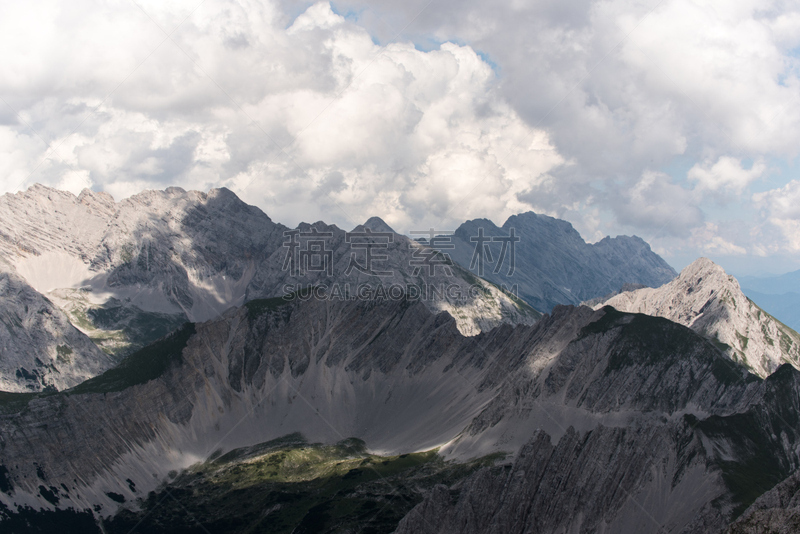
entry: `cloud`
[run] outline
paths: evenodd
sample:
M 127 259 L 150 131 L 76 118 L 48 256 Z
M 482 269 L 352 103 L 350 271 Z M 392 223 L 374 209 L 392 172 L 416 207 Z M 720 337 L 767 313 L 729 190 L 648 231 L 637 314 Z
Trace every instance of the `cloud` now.
M 700 250 L 703 254 L 727 256 L 736 255 L 740 256 L 747 254 L 747 249 L 733 243 L 720 235 L 720 229 L 718 225 L 707 221 L 703 226 L 694 228 L 691 233 L 691 241 L 693 246 Z
M 604 232 L 619 231 L 621 224 L 653 224 L 643 205 L 638 213 L 620 199 L 643 194 L 641 180 L 647 172 L 668 172 L 675 183 L 689 180 L 680 196 L 691 204 L 691 218 L 657 217 L 673 227 L 665 231 L 686 236 L 686 224 L 702 222 L 697 210 L 710 211 L 707 202 L 717 202 L 723 195 L 727 204 L 750 196 L 749 187 L 754 180 L 770 172 L 762 162 L 791 159 L 799 152 L 795 140 L 800 134 L 800 64 L 795 52 L 800 43 L 800 16 L 797 5 L 782 2 L 669 0 L 650 4 L 626 0 L 559 2 L 545 0 L 532 2 L 511 1 L 494 3 L 491 10 L 478 0 L 437 1 L 418 14 L 427 3 L 421 0 L 402 3 L 346 0 L 339 7 L 362 14 L 358 21 L 385 40 L 413 19 L 407 32 L 423 43 L 433 34 L 435 40 L 464 39 L 499 65 L 502 95 L 527 123 L 547 131 L 551 142 L 567 163 L 551 172 L 557 182 L 547 192 L 554 210 L 591 200 L 588 208 L 599 208 L 605 215 Z M 565 210 L 584 233 L 594 231 L 593 223 Z M 748 169 L 742 169 L 742 160 L 757 162 Z M 679 169 L 693 168 L 689 176 Z M 656 204 L 650 212 L 662 212 Z
M 79 171 L 69 171 L 62 176 L 61 180 L 57 185 L 59 189 L 65 190 L 77 195 L 85 188 L 89 188 L 93 185 L 88 170 L 81 170 Z
M 753 195 L 754 202 L 759 206 L 766 209 L 771 218 L 780 219 L 795 219 L 800 220 L 800 181 L 796 180 L 792 180 L 785 186 Z
M 635 185 L 622 194 L 616 209 L 620 222 L 625 225 L 646 229 L 655 237 L 668 236 L 682 237 L 688 236 L 691 230 L 703 222 L 703 213 L 694 202 L 691 192 L 674 183 L 668 175 L 653 171 L 646 171 Z
M 77 1 L 68 5 L 41 0 L 9 6 L 0 23 L 4 61 L 0 66 L 0 142 L 0 189 L 12 190 L 25 180 L 76 189 L 85 183 L 119 197 L 170 184 L 199 189 L 226 185 L 285 224 L 321 219 L 350 227 L 376 214 L 401 231 L 421 224 L 451 226 L 468 217 L 490 217 L 500 224 L 509 214 L 530 209 L 567 218 L 589 239 L 624 232 L 651 237 L 660 248 L 691 247 L 700 255 L 710 241 L 733 253 L 791 247 L 792 221 L 776 197 L 752 197 L 753 184 L 796 156 L 800 134 L 800 10 L 782 2 L 666 0 L 653 6 L 630 0 L 559 2 L 552 0 L 494 2 L 491 9 L 477 0 L 341 1 L 334 10 L 330 4 L 240 0 L 173 3 Z M 762 228 L 757 239 L 747 229 Z M 732 225 L 741 231 L 722 235 Z
M 716 191 L 722 189 L 728 189 L 740 193 L 752 182 L 763 175 L 767 165 L 762 161 L 754 162 L 749 169 L 743 169 L 740 159 L 727 156 L 722 156 L 714 163 L 707 161 L 695 164 L 687 173 L 689 180 L 696 181 L 698 189 Z
M 489 55 L 500 66 L 506 81 L 502 92 L 527 121 L 545 126 L 564 155 L 596 168 L 625 168 L 629 164 L 662 162 L 685 152 L 693 142 L 711 149 L 735 148 L 735 152 L 750 151 L 793 154 L 798 151 L 787 132 L 797 132 L 800 103 L 797 73 L 798 61 L 791 53 L 799 44 L 800 17 L 795 6 L 781 2 L 668 0 L 650 5 L 630 0 L 585 0 L 566 7 L 555 1 L 497 2 L 490 11 L 478 0 L 442 1 L 425 9 L 412 24 L 420 40 L 431 31 L 440 40 L 462 38 Z M 404 10 L 406 22 L 426 4 L 422 1 L 399 4 L 383 1 L 380 8 L 389 12 Z M 342 5 L 353 9 L 374 3 L 351 0 Z M 367 26 L 379 33 L 381 24 Z M 611 156 L 627 156 L 614 163 Z
M 766 220 L 764 225 L 771 225 L 783 239 L 778 240 L 774 239 L 766 240 L 762 247 L 773 253 L 786 249 L 793 252 L 800 252 L 800 181 L 792 180 L 783 187 L 752 195 L 753 201 L 762 211 Z M 767 229 L 761 229 L 762 236 L 774 236 L 776 232 L 771 232 Z
M 530 207 L 515 196 L 563 160 L 542 130 L 528 126 L 500 95 L 496 72 L 470 47 L 446 42 L 426 53 L 405 42 L 377 45 L 367 31 L 334 13 L 328 3 L 316 3 L 290 22 L 276 5 L 245 2 L 206 2 L 174 32 L 175 44 L 158 35 L 156 23 L 168 32 L 189 14 L 185 8 L 171 10 L 158 4 L 143 5 L 144 12 L 116 6 L 129 20 L 118 37 L 85 26 L 85 36 L 67 46 L 77 59 L 62 50 L 59 55 L 70 64 L 51 71 L 29 72 L 26 81 L 7 76 L 5 86 L 31 122 L 44 128 L 57 154 L 32 180 L 73 188 L 85 183 L 123 197 L 143 188 L 162 188 L 169 184 L 201 189 L 224 184 L 286 223 L 324 219 L 352 226 L 377 213 L 396 226 L 446 224 L 469 217 L 488 216 L 499 220 Z M 17 157 L 7 158 L 5 165 L 24 169 L 2 183 L 6 190 L 47 150 L 18 125 L 7 134 L 26 141 Z M 55 32 L 50 45 L 28 52 L 42 61 L 79 32 L 63 30 L 57 22 L 63 11 L 43 24 Z M 90 19 L 107 23 L 114 9 L 86 3 L 77 9 L 98 10 Z M 57 78 L 61 87 L 47 91 L 43 88 Z M 84 58 L 102 47 L 91 65 Z M 137 35 L 136 23 L 147 30 Z M 36 27 L 24 28 L 36 37 Z M 20 45 L 6 41 L 20 53 Z

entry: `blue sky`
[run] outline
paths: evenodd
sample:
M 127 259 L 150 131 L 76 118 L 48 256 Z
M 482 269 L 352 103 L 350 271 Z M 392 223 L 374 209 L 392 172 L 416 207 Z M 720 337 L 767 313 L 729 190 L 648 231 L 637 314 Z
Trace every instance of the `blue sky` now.
M 500 224 L 511 214 L 531 210 L 568 219 L 589 242 L 619 234 L 639 234 L 678 269 L 700 255 L 710 257 L 738 275 L 800 269 L 800 170 L 796 164 L 800 133 L 800 9 L 793 3 L 732 1 L 507 1 L 338 1 L 334 3 L 200 0 L 174 3 L 82 0 L 67 5 L 57 2 L 3 3 L 0 37 L 5 56 L 0 77 L 0 189 L 11 193 L 37 182 L 78 192 L 84 187 L 107 191 L 119 200 L 143 189 L 173 186 L 203 190 L 224 185 L 285 224 L 322 219 L 349 228 L 376 214 L 401 231 L 414 227 L 451 227 L 468 218 L 487 217 Z

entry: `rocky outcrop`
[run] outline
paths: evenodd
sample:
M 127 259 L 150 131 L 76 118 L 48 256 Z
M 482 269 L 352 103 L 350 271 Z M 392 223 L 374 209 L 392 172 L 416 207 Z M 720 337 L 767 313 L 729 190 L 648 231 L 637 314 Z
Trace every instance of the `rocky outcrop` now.
M 702 447 L 692 439 L 692 430 L 687 424 L 674 424 L 627 427 L 611 427 L 599 426 L 590 432 L 580 433 L 570 427 L 556 443 L 541 429 L 523 446 L 512 464 L 484 469 L 451 487 L 443 486 L 434 489 L 419 506 L 405 516 L 395 532 L 399 534 L 519 534 L 531 532 L 710 532 L 724 523 L 725 517 L 706 505 L 721 495 L 719 476 L 708 472 L 702 460 Z M 701 514 L 705 517 L 705 529 L 691 529 L 690 524 Z
M 775 371 L 781 364 L 788 363 L 800 369 L 800 336 L 765 312 L 743 294 L 735 278 L 725 273 L 722 268 L 706 258 L 700 258 L 684 269 L 678 278 L 659 288 L 646 288 L 625 292 L 612 297 L 595 306 L 609 305 L 619 310 L 663 317 L 686 326 L 717 343 L 732 359 L 745 365 L 758 375 L 764 377 Z
M 770 489 L 798 467 L 798 459 L 800 373 L 787 365 L 763 382 L 729 375 L 725 382 L 745 395 L 736 394 L 736 408 L 719 406 L 720 414 L 698 416 L 681 410 L 669 417 L 647 417 L 628 415 L 627 424 L 609 417 L 579 432 L 572 426 L 564 427 L 563 409 L 530 392 L 517 393 L 518 397 L 527 398 L 562 428 L 557 440 L 537 427 L 510 466 L 488 467 L 451 486 L 434 491 L 402 520 L 396 532 L 400 534 L 444 532 L 476 533 L 571 532 L 673 532 L 692 533 L 723 532 L 758 495 L 764 494 L 736 524 L 733 532 L 764 532 L 773 530 L 735 530 L 741 525 L 766 525 L 765 514 L 787 531 L 792 510 L 762 510 L 775 500 Z M 784 483 L 783 502 L 792 505 L 786 495 L 795 491 L 792 483 Z M 526 410 L 531 414 L 537 409 L 530 405 Z M 513 389 L 523 392 L 518 382 Z
M 765 493 L 755 501 L 738 520 L 726 530 L 726 534 L 790 534 L 800 531 L 800 473 L 795 473 L 771 490 Z

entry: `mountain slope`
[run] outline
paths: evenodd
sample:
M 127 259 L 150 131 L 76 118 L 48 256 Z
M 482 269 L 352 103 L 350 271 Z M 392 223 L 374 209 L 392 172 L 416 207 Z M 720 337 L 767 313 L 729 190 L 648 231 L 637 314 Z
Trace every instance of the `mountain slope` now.
M 137 499 L 163 483 L 185 496 L 186 485 L 171 485 L 168 474 L 232 451 L 299 432 L 310 442 L 333 444 L 350 437 L 363 440 L 371 454 L 385 457 L 438 448 L 443 459 L 462 461 L 504 451 L 513 455 L 509 462 L 479 470 L 434 489 L 400 524 L 400 532 L 432 532 L 428 524 L 467 532 L 510 531 L 535 524 L 535 530 L 653 532 L 652 515 L 666 532 L 706 532 L 722 529 L 758 496 L 797 469 L 800 438 L 800 373 L 786 365 L 765 381 L 749 374 L 699 334 L 662 318 L 603 309 L 559 307 L 535 325 L 501 326 L 476 336 L 464 337 L 448 314 L 435 315 L 419 301 L 255 300 L 211 322 L 189 326 L 130 357 L 134 360 L 63 393 L 3 397 L 0 436 L 3 464 L 0 497 L 9 519 L 24 509 L 73 509 L 113 519 L 122 503 L 138 509 Z M 449 516 L 467 520 L 447 527 L 436 522 Z M 180 527 L 185 515 L 169 516 L 173 529 Z M 236 510 L 218 512 L 216 518 L 236 517 Z M 346 501 L 333 500 L 330 505 L 341 511 Z
M 600 423 L 585 433 L 568 427 L 558 441 L 537 428 L 509 467 L 484 467 L 453 487 L 438 486 L 400 522 L 397 534 L 566 532 L 666 532 L 699 533 L 721 532 L 757 498 L 798 468 L 798 457 L 793 448 L 799 439 L 797 415 L 784 419 L 785 413 L 798 409 L 798 372 L 786 365 L 786 373 L 774 375 L 749 392 L 755 397 L 744 411 L 701 418 L 688 414 L 659 421 L 643 419 L 628 425 Z M 788 447 L 773 432 L 785 432 Z
M 316 297 L 340 300 L 392 300 L 394 295 L 413 295 L 435 312 L 445 311 L 455 318 L 459 330 L 466 335 L 474 335 L 504 322 L 529 324 L 541 317 L 540 313 L 512 295 L 485 280 L 472 276 L 469 272 L 421 244 L 401 235 L 393 234 L 388 242 L 386 237 L 371 237 L 366 232 L 355 244 L 381 247 L 371 254 L 384 258 L 372 263 L 372 272 L 364 272 L 352 267 L 354 261 L 365 267 L 366 263 L 360 250 L 352 247 L 354 234 L 365 232 L 368 226 L 359 226 L 354 229 L 349 243 L 347 233 L 334 225 L 318 222 L 299 225 L 301 251 L 316 239 L 313 234 L 328 235 L 324 244 L 330 252 L 330 272 L 320 269 L 294 273 L 284 268 L 286 261 L 285 250 L 277 251 L 258 265 L 246 291 L 245 300 L 277 296 L 309 286 L 317 287 Z M 380 228 L 374 217 L 369 224 Z
M 762 534 L 766 533 L 787 534 L 800 531 L 800 472 L 796 472 L 769 491 L 760 496 L 745 512 L 741 517 L 726 530 L 726 534 Z
M 113 358 L 105 354 L 88 338 L 72 326 L 64 313 L 31 287 L 9 267 L 0 262 L 0 364 L 0 390 L 16 392 L 27 391 L 39 391 L 46 388 L 64 389 L 75 385 L 110 368 L 116 362 Z
M 195 334 L 186 337 L 179 332 L 129 357 L 137 362 L 120 366 L 67 392 L 33 398 L 8 395 L 2 399 L 9 414 L 0 418 L 0 444 L 13 496 L 0 494 L 0 500 L 10 507 L 14 503 L 45 503 L 38 486 L 43 484 L 34 464 L 39 465 L 48 486 L 72 488 L 61 504 L 81 508 L 102 505 L 107 512 L 118 506 L 107 493 L 136 497 L 124 481 L 130 477 L 141 491 L 148 491 L 172 469 L 182 469 L 220 449 L 227 450 L 301 432 L 311 441 L 335 442 L 350 436 L 367 440 L 371 450 L 386 454 L 433 448 L 455 435 L 486 401 L 491 392 L 475 392 L 470 384 L 503 362 L 486 361 L 481 342 L 474 337 L 463 337 L 448 314 L 432 315 L 421 302 L 338 302 L 322 301 L 289 302 L 279 299 L 251 302 L 245 307 L 227 312 L 219 321 L 197 325 Z M 145 376 L 133 372 L 140 368 L 162 370 Z M 58 449 L 45 446 L 58 439 Z
M 257 446 L 235 450 L 221 457 L 197 465 L 182 473 L 165 487 L 147 496 L 140 511 L 124 510 L 102 524 L 105 534 L 128 534 L 133 530 L 151 533 L 170 533 L 180 528 L 175 519 L 189 514 L 209 532 L 268 532 L 278 534 L 297 532 L 392 532 L 400 520 L 436 484 L 457 482 L 481 467 L 493 464 L 493 457 L 462 463 L 446 462 L 433 451 L 386 456 L 370 454 L 361 440 L 349 439 L 330 445 L 308 443 L 298 433 Z
M 443 250 L 451 255 L 456 262 L 478 274 L 479 266 L 474 260 L 480 234 L 490 239 L 510 236 L 512 228 L 518 240 L 515 247 L 516 270 L 509 275 L 511 258 L 509 249 L 502 254 L 502 241 L 488 241 L 483 243 L 491 255 L 491 263 L 487 255 L 482 276 L 497 284 L 517 285 L 520 297 L 539 310 L 548 311 L 558 304 L 574 304 L 610 293 L 629 282 L 655 287 L 670 281 L 677 274 L 664 260 L 650 250 L 650 246 L 638 237 L 620 236 L 613 238 L 607 237 L 595 244 L 587 244 L 569 222 L 530 212 L 510 217 L 500 228 L 487 219 L 468 220 L 457 229 L 452 241 L 454 249 Z
M 684 325 L 718 343 L 733 360 L 743 363 L 759 376 L 766 377 L 786 362 L 800 368 L 800 335 L 773 318 L 748 299 L 742 292 L 735 278 L 726 274 L 722 268 L 705 258 L 701 258 L 685 268 L 675 280 L 658 288 L 644 288 L 618 294 L 594 307 L 609 305 L 619 310 L 663 317 Z
M 800 332 L 800 271 L 793 271 L 782 275 L 761 277 L 747 276 L 740 277 L 739 281 L 743 292 L 760 307 L 794 330 Z
M 44 295 L 57 288 L 89 288 L 96 304 L 104 304 L 111 296 L 147 311 L 180 314 L 191 320 L 204 320 L 215 316 L 230 306 L 241 303 L 255 264 L 279 248 L 285 228 L 272 222 L 263 212 L 242 202 L 227 189 L 211 190 L 209 194 L 172 188 L 161 191 L 146 191 L 116 203 L 109 195 L 85 190 L 77 196 L 36 184 L 23 193 L 0 196 L 0 207 L 7 215 L 0 223 L 0 249 L 28 282 Z

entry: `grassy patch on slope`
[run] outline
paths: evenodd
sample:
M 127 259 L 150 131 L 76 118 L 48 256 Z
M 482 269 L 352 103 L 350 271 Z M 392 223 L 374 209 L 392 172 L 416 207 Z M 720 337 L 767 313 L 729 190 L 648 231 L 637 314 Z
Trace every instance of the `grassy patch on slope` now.
M 339 532 L 388 533 L 393 531 L 401 518 L 422 499 L 422 493 L 437 483 L 452 484 L 485 465 L 491 465 L 496 458 L 486 458 L 465 464 L 446 463 L 435 450 L 392 456 L 378 456 L 368 452 L 363 441 L 351 438 L 333 445 L 308 444 L 296 435 L 257 446 L 234 451 L 186 470 L 166 486 L 142 499 L 140 512 L 124 510 L 104 524 L 107 533 L 149 532 L 153 533 L 207 531 L 218 533 L 237 532 L 282 533 Z

